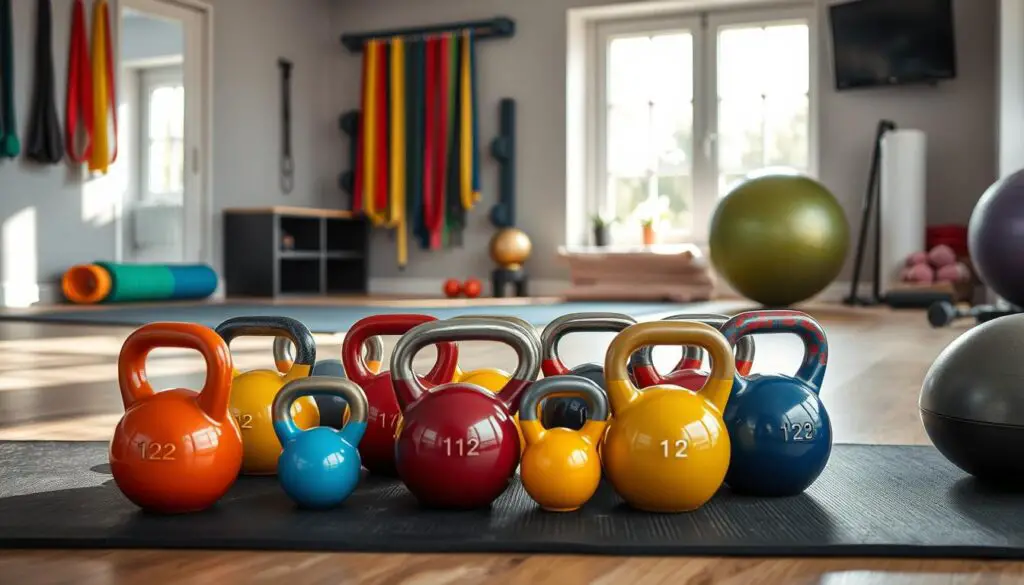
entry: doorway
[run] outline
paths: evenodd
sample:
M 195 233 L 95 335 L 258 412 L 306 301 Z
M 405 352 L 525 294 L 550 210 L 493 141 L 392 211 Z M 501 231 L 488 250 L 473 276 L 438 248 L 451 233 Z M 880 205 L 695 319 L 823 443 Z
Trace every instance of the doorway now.
M 174 263 L 207 261 L 208 240 L 206 165 L 200 164 L 208 151 L 206 74 L 209 61 L 205 32 L 207 13 L 194 5 L 170 0 L 122 0 L 119 4 L 119 27 L 120 143 L 118 164 L 126 185 L 120 215 L 119 254 L 121 261 L 133 263 Z

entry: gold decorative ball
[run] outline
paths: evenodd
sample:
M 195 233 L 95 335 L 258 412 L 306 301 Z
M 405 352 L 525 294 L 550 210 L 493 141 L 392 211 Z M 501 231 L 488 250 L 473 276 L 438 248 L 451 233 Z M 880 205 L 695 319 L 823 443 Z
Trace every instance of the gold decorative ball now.
M 490 255 L 494 262 L 503 268 L 513 270 L 519 269 L 529 257 L 532 251 L 532 244 L 530 238 L 522 231 L 516 228 L 506 228 L 495 233 L 490 242 Z

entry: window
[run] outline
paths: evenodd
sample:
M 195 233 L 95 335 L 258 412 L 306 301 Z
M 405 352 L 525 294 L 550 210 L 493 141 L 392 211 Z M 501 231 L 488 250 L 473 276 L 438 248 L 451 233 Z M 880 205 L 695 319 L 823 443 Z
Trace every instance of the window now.
M 181 203 L 184 187 L 184 129 L 185 93 L 179 67 L 172 70 L 142 71 L 143 105 L 144 109 L 143 148 L 144 160 L 141 171 L 143 200 L 154 202 Z
M 750 173 L 768 167 L 784 167 L 813 174 L 813 99 L 811 44 L 813 11 L 784 10 L 766 14 L 710 13 L 672 20 L 603 23 L 597 26 L 597 49 L 594 86 L 598 109 L 594 117 L 597 146 L 591 170 L 595 196 L 589 214 L 616 217 L 611 237 L 615 243 L 638 244 L 643 220 L 654 219 L 660 242 L 706 242 L 708 223 L 719 198 L 738 180 Z

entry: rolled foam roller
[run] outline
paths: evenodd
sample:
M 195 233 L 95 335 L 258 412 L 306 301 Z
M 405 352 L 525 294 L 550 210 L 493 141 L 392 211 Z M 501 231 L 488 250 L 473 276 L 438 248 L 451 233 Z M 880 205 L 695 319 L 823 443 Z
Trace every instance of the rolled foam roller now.
M 209 265 L 183 265 L 179 266 L 173 265 L 169 267 L 174 281 L 173 299 L 203 299 L 212 295 L 216 290 L 218 283 L 218 277 L 216 273 Z
M 175 285 L 173 276 L 169 267 L 165 265 L 133 264 L 117 264 L 100 262 L 96 264 L 106 269 L 110 274 L 112 284 L 110 293 L 105 302 L 151 301 L 158 300 L 167 300 L 173 298 Z
M 94 264 L 76 265 L 67 270 L 62 277 L 62 290 L 66 299 L 77 304 L 95 304 L 105 301 L 111 292 L 112 284 L 111 275 L 104 267 Z

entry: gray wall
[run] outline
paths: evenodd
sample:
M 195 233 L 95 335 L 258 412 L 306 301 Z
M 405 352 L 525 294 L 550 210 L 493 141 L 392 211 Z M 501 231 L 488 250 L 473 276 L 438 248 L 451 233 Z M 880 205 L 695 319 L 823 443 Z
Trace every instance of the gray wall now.
M 220 208 L 272 204 L 323 205 L 328 197 L 337 205 L 337 190 L 332 187 L 339 163 L 331 158 L 336 144 L 336 112 L 323 79 L 326 55 L 339 53 L 335 34 L 328 17 L 332 0 L 212 0 L 215 9 L 214 52 L 214 164 L 215 222 L 220 223 Z M 35 247 L 37 275 L 3 269 L 3 253 L 0 253 L 0 270 L 10 285 L 58 282 L 61 272 L 72 264 L 113 259 L 115 252 L 115 224 L 101 214 L 83 213 L 84 200 L 111 195 L 88 190 L 77 169 L 65 165 L 40 168 L 22 160 L 0 162 L 0 232 L 9 218 L 34 208 L 36 220 L 36 242 L 23 242 L 22 257 Z M 277 175 L 279 144 L 279 92 L 277 60 L 282 55 L 295 61 L 293 107 L 294 154 L 296 159 L 295 192 L 286 199 L 279 193 Z M 35 2 L 14 1 L 16 98 L 20 127 L 25 130 L 31 90 Z M 64 121 L 64 99 L 71 2 L 54 2 L 54 49 L 59 117 Z M 220 243 L 215 235 L 215 261 L 220 264 Z M 117 2 L 112 2 L 112 15 L 116 14 Z
M 173 57 L 179 57 L 183 54 L 184 46 L 184 29 L 180 23 L 140 14 L 126 14 L 122 21 L 119 33 L 122 62 Z
M 890 118 L 900 125 L 925 130 L 929 140 L 929 222 L 966 222 L 976 199 L 992 180 L 996 171 L 995 132 L 996 0 L 956 0 L 959 77 L 938 87 L 900 88 L 837 93 L 833 87 L 824 3 L 819 5 L 820 73 L 820 174 L 847 209 L 855 235 L 867 176 L 875 124 L 880 117 Z M 565 280 L 564 267 L 556 258 L 556 247 L 565 243 L 565 97 L 566 9 L 615 2 L 598 0 L 349 0 L 335 4 L 335 28 L 342 32 L 507 15 L 517 20 L 517 35 L 514 39 L 490 41 L 478 47 L 482 138 L 489 141 L 496 132 L 496 106 L 501 96 L 517 98 L 519 106 L 518 198 L 520 226 L 533 237 L 535 253 L 529 265 L 534 278 Z M 414 251 L 404 273 L 397 270 L 390 235 L 382 231 L 376 234 L 372 276 L 456 277 L 488 274 L 492 267 L 485 248 L 493 231 L 486 222 L 486 212 L 495 200 L 496 165 L 486 157 L 483 167 L 485 195 L 479 207 L 472 212 L 464 249 L 429 253 Z M 333 66 L 334 91 L 345 109 L 358 106 L 360 60 L 356 55 L 340 54 Z

